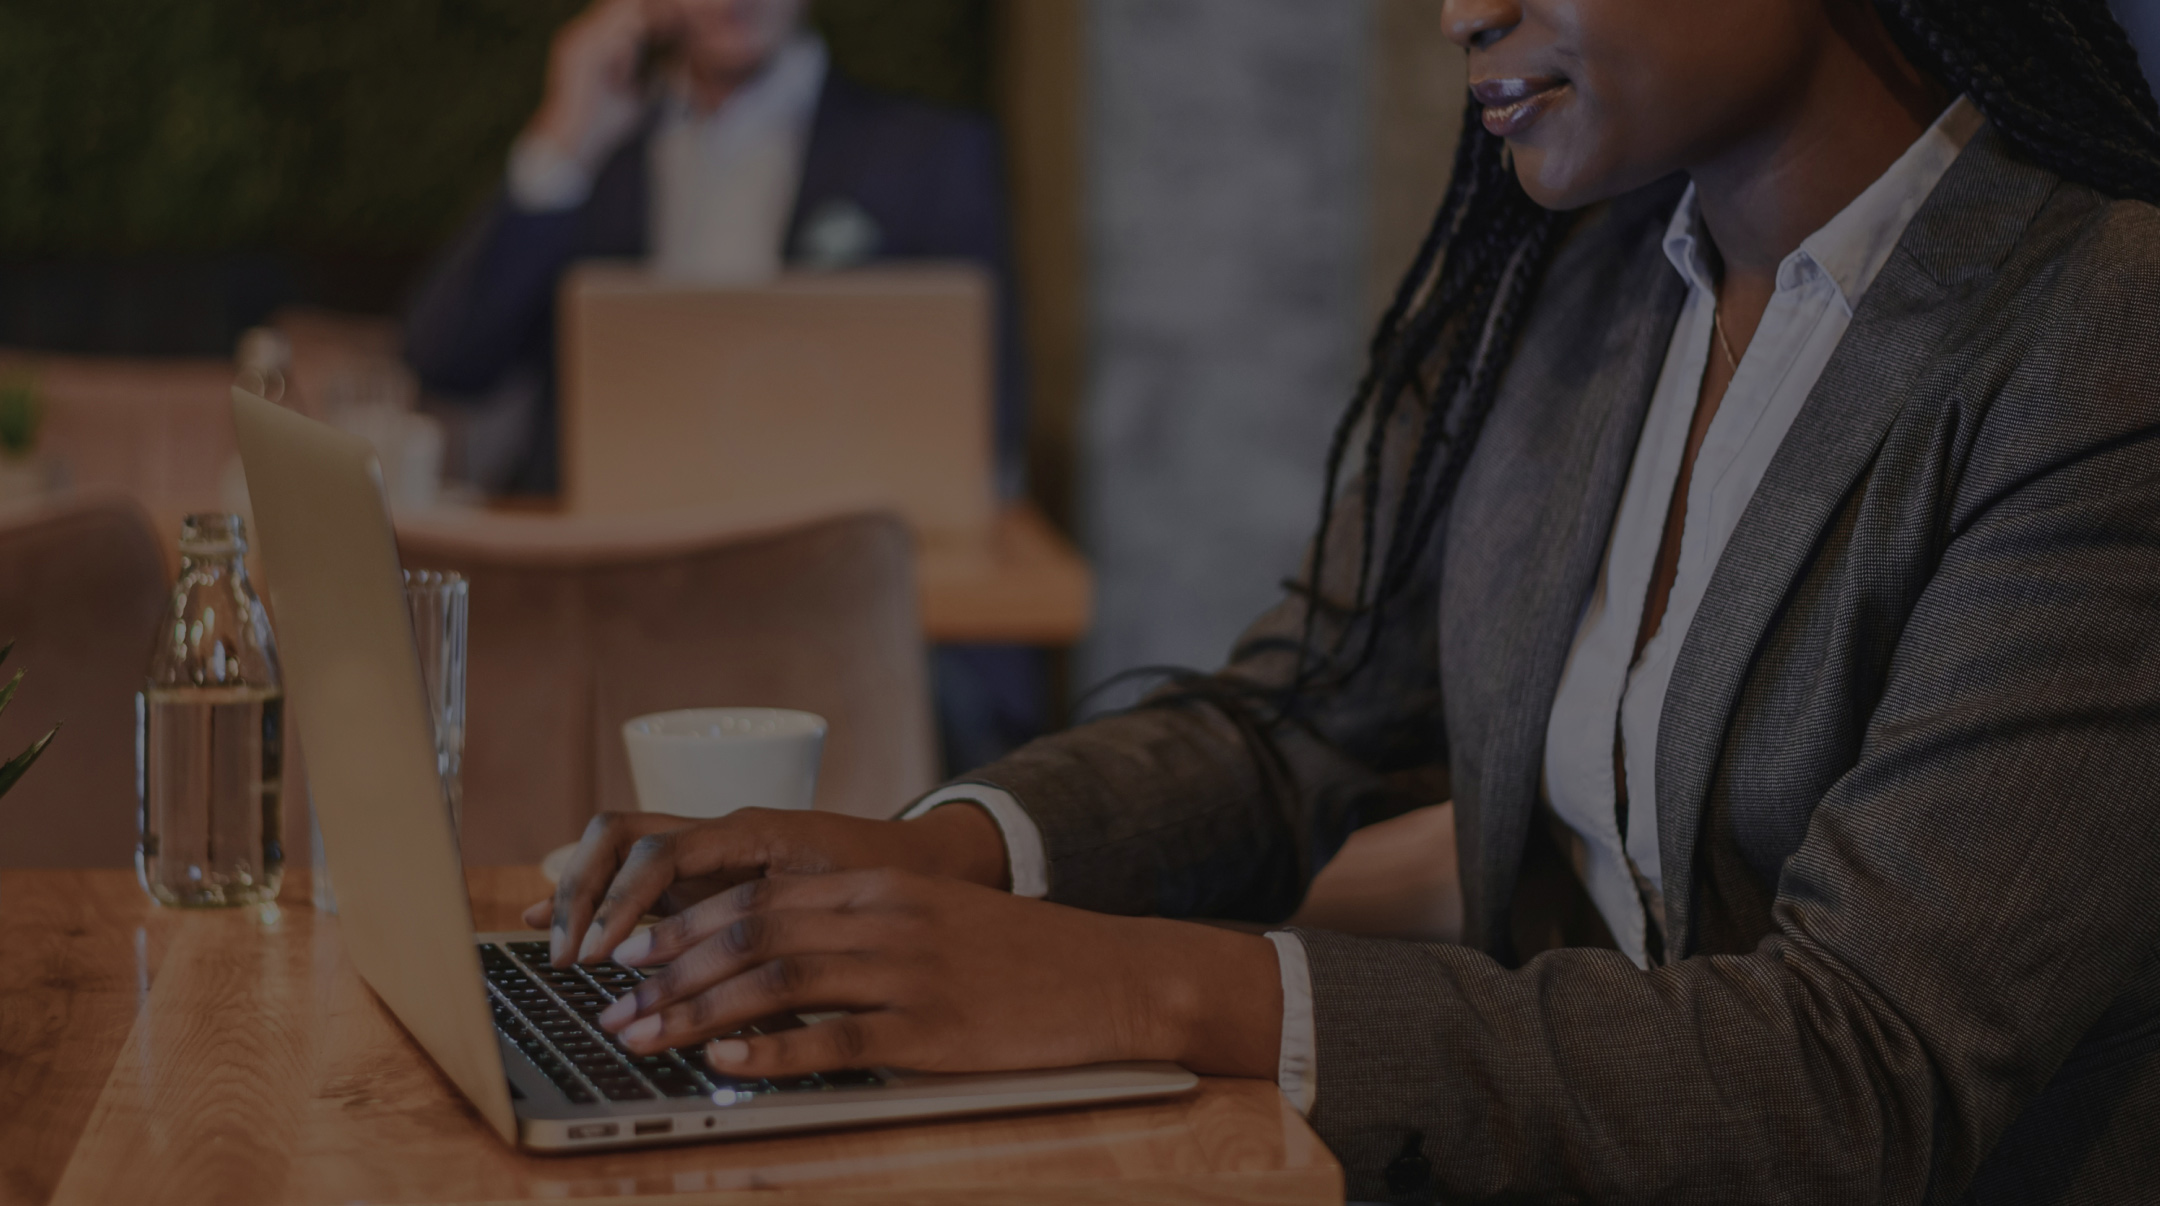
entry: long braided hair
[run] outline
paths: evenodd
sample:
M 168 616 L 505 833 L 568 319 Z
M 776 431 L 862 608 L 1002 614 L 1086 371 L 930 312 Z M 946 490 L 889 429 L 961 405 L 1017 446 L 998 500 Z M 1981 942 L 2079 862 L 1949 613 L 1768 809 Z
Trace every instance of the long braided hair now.
M 1300 700 L 1342 685 L 1370 664 L 1384 608 L 1412 583 L 1490 413 L 1523 320 L 1570 218 L 1535 205 L 1515 179 L 1503 141 L 1485 130 L 1475 101 L 1466 110 L 1452 181 L 1441 208 L 1370 342 L 1368 365 L 1328 447 L 1320 518 L 1304 579 L 1285 586 L 1307 598 L 1295 672 L 1269 708 L 1279 719 L 1295 715 Z M 2131 43 L 2102 0 L 1872 0 L 1907 57 L 1956 92 L 1968 94 L 2015 152 L 2063 177 L 2115 196 L 2160 203 L 2160 113 Z M 1348 597 L 1328 598 L 1320 587 L 1337 510 L 1346 504 L 1361 507 L 1357 571 Z M 1403 450 L 1387 447 L 1399 430 L 1415 441 L 1393 515 L 1381 515 L 1382 475 Z M 1356 497 L 1337 498 L 1354 448 L 1362 487 Z M 1323 617 L 1339 621 L 1324 641 L 1316 629 Z

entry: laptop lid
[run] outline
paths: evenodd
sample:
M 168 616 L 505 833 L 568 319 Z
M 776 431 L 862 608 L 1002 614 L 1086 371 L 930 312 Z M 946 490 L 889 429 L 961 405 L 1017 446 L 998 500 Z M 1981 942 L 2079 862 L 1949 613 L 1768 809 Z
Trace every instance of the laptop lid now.
M 560 453 L 566 508 L 579 514 L 639 514 L 679 509 L 752 505 L 771 498 L 873 495 L 889 503 L 924 536 L 978 540 L 989 530 L 996 512 L 993 454 L 994 313 L 990 278 L 973 264 L 920 264 L 786 275 L 766 285 L 722 288 L 664 279 L 623 263 L 589 262 L 570 270 L 561 289 Z
M 506 1142 L 516 1143 L 516 1123 L 486 1003 L 460 858 L 438 775 L 431 726 L 380 470 L 370 444 L 235 387 L 234 414 L 293 719 L 305 748 L 309 791 L 321 827 L 345 944 L 361 976 Z

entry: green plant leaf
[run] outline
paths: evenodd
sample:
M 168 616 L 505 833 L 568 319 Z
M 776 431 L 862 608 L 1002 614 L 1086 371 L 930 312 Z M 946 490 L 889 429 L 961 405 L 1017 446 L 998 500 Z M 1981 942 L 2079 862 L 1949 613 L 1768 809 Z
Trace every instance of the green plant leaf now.
M 51 743 L 61 728 L 58 724 L 50 731 L 22 753 L 0 766 L 0 795 L 4 795 L 27 771 Z
M 27 668 L 17 671 L 4 687 L 0 687 L 0 712 L 4 712 L 6 708 L 13 698 L 19 686 L 27 672 Z M 4 653 L 0 653 L 0 660 L 4 660 Z
M 3 645 L 0 645 L 0 663 L 4 663 L 8 656 L 10 655 L 15 644 L 15 640 L 11 639 Z
M 0 385 L 0 449 L 13 456 L 25 456 L 34 449 L 43 418 L 43 406 L 36 387 L 27 381 L 14 381 Z

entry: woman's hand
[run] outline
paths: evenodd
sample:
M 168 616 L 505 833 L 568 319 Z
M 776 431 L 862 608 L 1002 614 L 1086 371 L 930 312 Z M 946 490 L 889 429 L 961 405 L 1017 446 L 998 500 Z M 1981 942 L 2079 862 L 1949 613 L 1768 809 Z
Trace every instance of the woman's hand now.
M 596 814 L 559 880 L 554 897 L 528 908 L 525 924 L 551 929 L 551 960 L 558 966 L 601 958 L 626 939 L 644 913 L 673 914 L 734 885 L 768 874 L 807 874 L 889 867 L 964 880 L 992 888 L 1004 888 L 1009 874 L 1002 835 L 986 810 L 966 803 L 950 803 L 906 822 L 878 821 L 813 811 L 746 809 L 706 821 L 649 813 Z
M 1172 1060 L 1204 1073 L 1270 1078 L 1275 1074 L 1281 1022 L 1280 974 L 1272 944 L 1264 937 L 1189 923 L 1089 913 L 967 883 L 898 871 L 882 870 L 753 879 L 688 907 L 621 944 L 614 958 L 631 966 L 667 964 L 600 1015 L 599 1021 L 640 1054 L 710 1039 L 776 1013 L 846 1010 L 848 1015 L 803 1028 L 708 1043 L 706 1056 L 716 1070 L 748 1079 L 881 1064 L 945 1073 L 1052 1067 L 1130 1059 Z

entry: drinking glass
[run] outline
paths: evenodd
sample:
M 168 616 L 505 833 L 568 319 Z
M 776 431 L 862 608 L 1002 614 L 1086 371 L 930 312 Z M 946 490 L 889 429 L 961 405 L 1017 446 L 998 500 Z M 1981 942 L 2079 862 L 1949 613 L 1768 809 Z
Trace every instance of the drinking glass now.
M 434 728 L 438 767 L 454 833 L 461 827 L 462 807 L 461 775 L 466 709 L 466 680 L 468 613 L 468 583 L 460 574 L 429 571 L 406 571 L 405 589 Z

